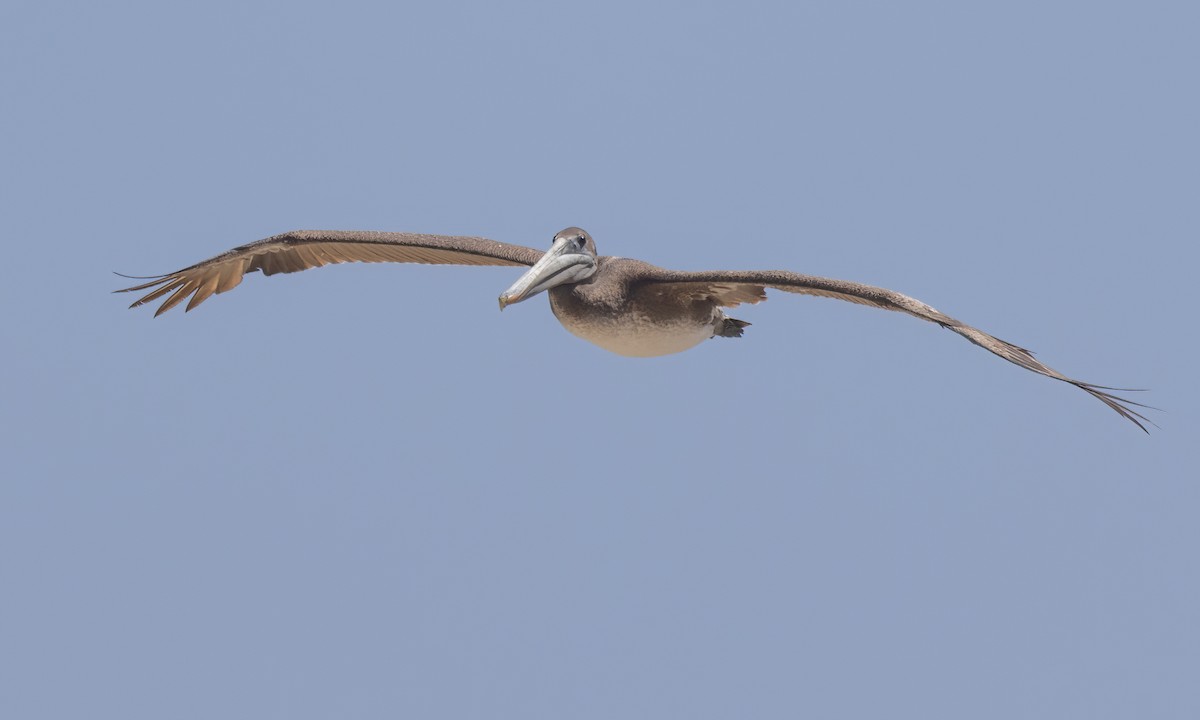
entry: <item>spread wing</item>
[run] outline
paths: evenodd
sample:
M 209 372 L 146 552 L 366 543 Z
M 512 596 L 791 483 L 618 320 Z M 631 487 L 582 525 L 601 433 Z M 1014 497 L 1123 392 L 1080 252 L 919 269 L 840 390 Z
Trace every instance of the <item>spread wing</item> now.
M 130 306 L 137 307 L 170 294 L 155 312 L 156 317 L 191 296 L 185 310 L 192 309 L 214 294 L 223 293 L 237 286 L 246 273 L 260 271 L 265 275 L 297 272 L 329 264 L 353 262 L 388 262 L 434 264 L 509 266 L 533 266 L 542 255 L 542 251 L 483 238 L 406 233 L 359 231 L 306 231 L 289 232 L 240 246 L 209 259 L 170 274 L 145 278 L 148 282 L 115 292 L 133 292 L 153 289 Z
M 676 272 L 654 268 L 642 273 L 631 292 L 641 293 L 666 293 L 710 300 L 723 307 L 733 307 L 743 303 L 756 303 L 767 299 L 765 289 L 770 288 L 786 292 L 832 298 L 904 313 L 942 326 L 1006 360 L 1030 371 L 1074 385 L 1100 400 L 1120 415 L 1148 432 L 1142 421 L 1154 423 L 1134 409 L 1150 407 L 1105 392 L 1117 389 L 1080 381 L 1062 374 L 1037 360 L 1030 351 L 995 337 L 949 316 L 914 298 L 883 288 L 852 282 L 783 271 L 744 271 Z

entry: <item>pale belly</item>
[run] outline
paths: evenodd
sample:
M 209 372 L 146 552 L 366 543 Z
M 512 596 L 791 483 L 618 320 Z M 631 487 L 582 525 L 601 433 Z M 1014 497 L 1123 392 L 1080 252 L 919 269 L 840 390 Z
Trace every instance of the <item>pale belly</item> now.
M 573 334 L 606 350 L 623 356 L 640 357 L 652 357 L 681 352 L 691 348 L 712 337 L 715 319 L 707 322 L 699 322 L 693 318 L 653 319 L 642 314 L 632 313 L 609 318 L 592 316 L 576 317 L 568 313 L 555 312 L 564 327 Z

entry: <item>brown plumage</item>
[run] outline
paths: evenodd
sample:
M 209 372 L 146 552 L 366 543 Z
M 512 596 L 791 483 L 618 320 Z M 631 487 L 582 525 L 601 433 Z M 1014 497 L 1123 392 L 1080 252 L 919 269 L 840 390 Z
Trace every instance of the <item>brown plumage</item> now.
M 558 234 L 549 252 L 476 237 L 357 231 L 295 231 L 247 244 L 173 273 L 146 279 L 151 281 L 117 292 L 152 290 L 130 306 L 135 307 L 166 297 L 156 316 L 188 299 L 189 311 L 211 296 L 234 288 L 246 273 L 260 271 L 265 275 L 295 272 L 328 264 L 351 262 L 390 262 L 436 264 L 533 266 L 501 299 L 501 308 L 548 289 L 553 312 L 570 332 L 612 351 L 625 355 L 650 356 L 682 351 L 712 336 L 739 337 L 746 322 L 726 317 L 722 309 L 766 300 L 766 289 L 837 299 L 903 313 L 937 324 L 1022 368 L 1079 387 L 1143 430 L 1148 419 L 1133 408 L 1147 406 L 1110 394 L 1111 388 L 1069 378 L 1034 358 L 1031 352 L 957 320 L 912 297 L 870 285 L 784 271 L 726 271 L 692 272 L 670 271 L 638 260 L 596 255 L 594 240 L 585 231 L 571 227 Z

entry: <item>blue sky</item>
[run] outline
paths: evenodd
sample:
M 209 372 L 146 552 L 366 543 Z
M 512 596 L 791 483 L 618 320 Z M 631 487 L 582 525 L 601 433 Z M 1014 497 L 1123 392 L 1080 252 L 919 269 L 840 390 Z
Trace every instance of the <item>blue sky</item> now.
M 624 717 L 1193 718 L 1200 714 L 1200 606 L 1195 292 L 1200 109 L 1196 7 L 1190 3 L 456 3 L 8 3 L 0 9 L 0 210 L 5 221 L 4 481 L 0 483 L 0 716 L 27 718 Z M 290 229 L 372 229 L 479 235 L 541 247 L 568 224 L 589 229 L 601 251 L 680 269 L 779 268 L 885 285 L 1029 349 L 1066 374 L 1107 385 L 1146 387 L 1160 429 L 1147 436 L 1080 391 L 1017 369 L 932 325 L 835 301 L 784 296 L 733 313 L 753 323 L 742 340 L 714 340 L 681 355 L 643 361 L 610 355 L 565 333 L 540 297 L 499 314 L 495 301 L 519 270 L 356 265 L 247 281 L 189 314 L 130 311 L 112 272 L 165 273 L 243 243 Z

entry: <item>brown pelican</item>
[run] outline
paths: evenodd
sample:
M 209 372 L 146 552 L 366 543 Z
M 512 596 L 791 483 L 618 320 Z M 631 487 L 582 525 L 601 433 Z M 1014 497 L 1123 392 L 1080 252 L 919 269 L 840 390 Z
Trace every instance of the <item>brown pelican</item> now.
M 150 281 L 117 292 L 152 290 L 129 307 L 136 307 L 167 296 L 154 315 L 158 316 L 188 298 L 188 312 L 211 296 L 237 287 L 246 273 L 260 271 L 265 275 L 296 272 L 329 264 L 352 262 L 392 262 L 433 264 L 529 266 L 529 270 L 499 297 L 500 310 L 547 290 L 552 311 L 569 332 L 616 354 L 645 357 L 681 352 L 713 337 L 740 337 L 749 323 L 726 316 L 723 309 L 766 300 L 766 289 L 838 299 L 904 313 L 937 324 L 1020 367 L 1077 386 L 1144 430 L 1148 419 L 1133 407 L 1149 407 L 1108 393 L 1112 388 L 1074 380 L 1037 361 L 1031 352 L 965 324 L 909 296 L 878 287 L 785 271 L 671 271 L 633 259 L 598 255 L 591 235 L 573 226 L 558 233 L 547 252 L 477 237 L 362 231 L 294 231 L 246 244 L 168 275 L 134 278 Z

